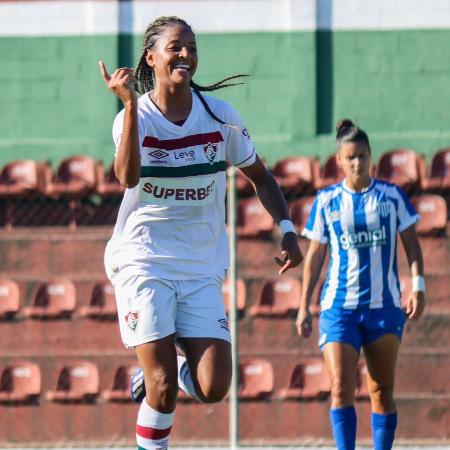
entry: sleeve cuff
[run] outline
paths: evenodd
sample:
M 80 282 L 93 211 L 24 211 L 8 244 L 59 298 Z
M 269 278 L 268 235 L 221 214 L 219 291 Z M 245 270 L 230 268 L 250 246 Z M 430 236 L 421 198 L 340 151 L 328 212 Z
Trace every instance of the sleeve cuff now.
M 328 238 L 325 237 L 305 228 L 301 233 L 301 236 L 308 238 L 306 239 L 317 241 L 323 244 L 327 244 L 328 242 Z
M 416 223 L 420 220 L 420 215 L 416 214 L 417 215 L 412 216 L 407 220 L 401 224 L 400 225 L 398 228 L 398 232 L 400 233 L 402 232 L 412 225 Z

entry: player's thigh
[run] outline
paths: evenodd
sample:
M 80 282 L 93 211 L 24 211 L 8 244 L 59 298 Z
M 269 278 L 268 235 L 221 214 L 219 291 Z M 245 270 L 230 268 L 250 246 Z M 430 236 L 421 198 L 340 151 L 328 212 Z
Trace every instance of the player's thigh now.
M 194 383 L 198 385 L 202 391 L 208 391 L 216 387 L 222 389 L 228 390 L 231 381 L 232 369 L 231 344 L 223 339 L 209 338 L 178 338 L 179 341 L 185 353 L 186 358 Z
M 389 389 L 393 387 L 395 378 L 395 372 L 397 359 L 400 343 L 400 338 L 395 334 L 389 333 L 382 336 L 369 344 L 364 345 L 363 348 L 367 366 L 367 379 L 369 390 L 375 390 L 380 387 Z
M 352 397 L 356 387 L 356 371 L 359 358 L 359 354 L 351 344 L 340 342 L 327 342 L 322 348 L 326 366 L 332 387 L 332 391 L 348 396 Z

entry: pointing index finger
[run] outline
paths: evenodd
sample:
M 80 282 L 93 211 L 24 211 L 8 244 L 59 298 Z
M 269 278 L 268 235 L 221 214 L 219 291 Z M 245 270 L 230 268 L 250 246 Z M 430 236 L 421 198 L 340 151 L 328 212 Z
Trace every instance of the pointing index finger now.
M 105 65 L 103 61 L 99 61 L 99 65 L 102 77 L 106 83 L 107 82 L 111 79 L 111 78 L 109 74 L 106 69 Z

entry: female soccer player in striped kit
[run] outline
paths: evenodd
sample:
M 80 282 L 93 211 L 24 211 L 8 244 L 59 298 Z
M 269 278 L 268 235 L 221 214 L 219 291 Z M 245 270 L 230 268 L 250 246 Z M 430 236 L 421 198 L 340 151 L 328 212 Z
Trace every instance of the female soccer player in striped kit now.
M 142 367 L 145 384 L 140 391 L 145 397 L 138 414 L 136 433 L 138 448 L 167 450 L 179 386 L 199 401 L 210 403 L 220 401 L 228 391 L 231 375 L 230 335 L 221 293 L 221 286 L 228 264 L 228 245 L 225 224 L 226 167 L 228 163 L 239 167 L 252 182 L 262 203 L 279 225 L 283 235 L 281 243 L 282 258 L 276 258 L 281 273 L 299 264 L 302 259 L 294 226 L 290 220 L 286 203 L 275 181 L 257 156 L 255 148 L 239 116 L 227 103 L 201 94 L 200 90 L 213 90 L 227 85 L 222 82 L 204 89 L 192 81 L 198 62 L 195 36 L 189 24 L 176 17 L 161 17 L 149 25 L 144 37 L 144 49 L 137 69 L 120 68 L 110 75 L 101 61 L 100 68 L 105 84 L 125 105 L 113 124 L 113 135 L 116 145 L 115 172 L 121 184 L 127 187 L 119 212 L 114 232 L 105 252 L 105 269 L 115 289 L 122 340 L 126 346 L 134 348 Z M 184 351 L 186 359 L 177 356 L 175 345 L 176 340 Z M 138 98 L 134 87 L 139 84 L 144 94 Z M 133 396 L 137 401 L 140 397 L 135 389 Z
M 320 274 L 328 246 L 330 250 L 330 260 L 326 279 L 321 295 L 321 310 L 319 322 L 319 345 L 322 350 L 331 383 L 331 405 L 330 418 L 334 437 L 339 450 L 355 449 L 357 416 L 353 405 L 358 361 L 361 347 L 364 351 L 368 371 L 367 380 L 372 409 L 372 429 L 375 450 L 387 450 L 392 448 L 397 422 L 397 415 L 393 395 L 396 360 L 405 320 L 405 313 L 401 308 L 397 261 L 397 232 L 399 234 L 407 255 L 413 282 L 413 293 L 407 304 L 406 314 L 409 319 L 415 320 L 423 313 L 425 286 L 423 272 L 423 259 L 414 224 L 420 219 L 404 192 L 396 186 L 370 177 L 371 151 L 367 133 L 345 118 L 337 124 L 337 159 L 346 176 L 343 182 L 329 187 L 319 192 L 313 205 L 308 222 L 302 234 L 311 240 L 304 266 L 302 298 L 297 320 L 298 333 L 304 337 L 310 337 L 312 329 L 312 319 L 309 307 L 312 295 Z

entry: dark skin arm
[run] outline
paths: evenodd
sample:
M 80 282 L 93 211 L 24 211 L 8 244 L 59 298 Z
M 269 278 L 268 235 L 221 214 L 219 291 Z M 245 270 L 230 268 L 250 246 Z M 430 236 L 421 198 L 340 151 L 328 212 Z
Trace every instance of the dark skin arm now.
M 423 276 L 424 272 L 423 257 L 419 241 L 418 240 L 414 224 L 403 231 L 400 236 L 408 261 L 411 272 L 411 276 L 415 276 L 418 275 Z M 425 297 L 424 292 L 412 292 L 411 296 L 408 300 L 406 311 L 406 313 L 409 319 L 414 320 L 421 316 L 425 307 Z
M 287 203 L 274 178 L 259 158 L 258 156 L 255 163 L 250 166 L 241 169 L 243 173 L 247 176 L 252 183 L 259 198 L 264 207 L 270 214 L 278 225 L 281 220 L 290 220 Z M 297 233 L 292 232 L 288 232 L 284 234 L 281 242 L 282 258 L 275 257 L 276 263 L 281 267 L 279 271 L 280 276 L 288 270 L 297 266 L 302 262 L 303 258 L 298 242 L 298 238 Z

